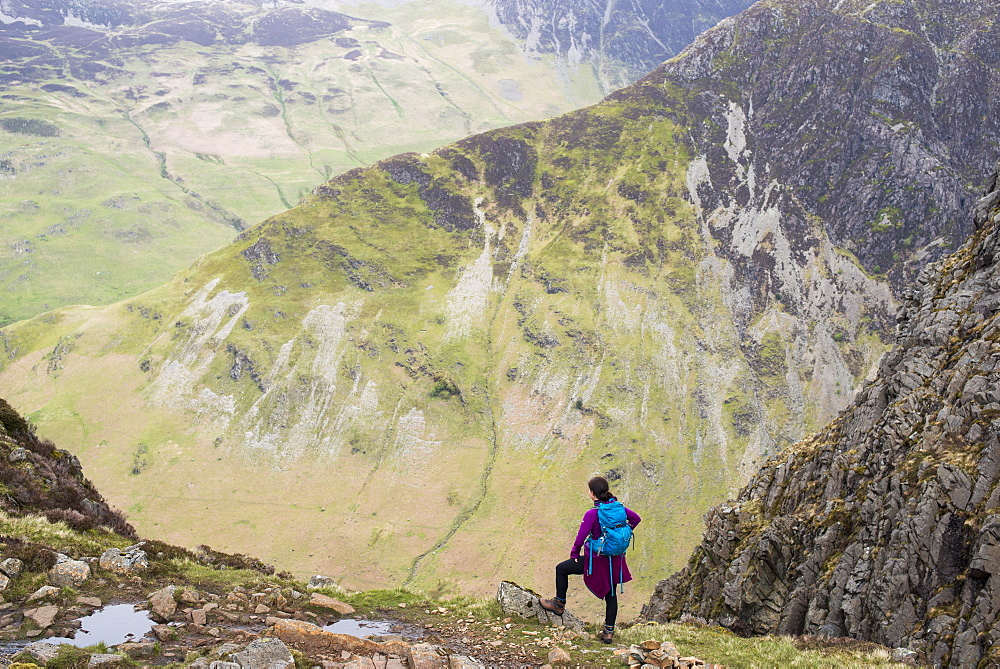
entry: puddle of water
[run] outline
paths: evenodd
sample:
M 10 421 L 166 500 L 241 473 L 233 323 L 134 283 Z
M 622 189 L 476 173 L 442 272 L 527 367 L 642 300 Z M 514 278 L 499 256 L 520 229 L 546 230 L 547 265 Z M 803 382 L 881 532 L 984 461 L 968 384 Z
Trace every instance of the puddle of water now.
M 383 621 L 363 620 L 346 618 L 339 620 L 322 628 L 327 631 L 363 638 L 369 636 L 387 634 L 391 632 L 393 625 L 392 621 Z
M 103 642 L 109 646 L 141 638 L 152 629 L 153 621 L 149 619 L 147 611 L 141 610 L 137 611 L 132 604 L 119 604 L 105 607 L 90 615 L 80 619 L 82 626 L 76 633 L 74 638 L 47 638 L 39 640 L 55 644 L 68 644 L 80 647 L 84 647 Z

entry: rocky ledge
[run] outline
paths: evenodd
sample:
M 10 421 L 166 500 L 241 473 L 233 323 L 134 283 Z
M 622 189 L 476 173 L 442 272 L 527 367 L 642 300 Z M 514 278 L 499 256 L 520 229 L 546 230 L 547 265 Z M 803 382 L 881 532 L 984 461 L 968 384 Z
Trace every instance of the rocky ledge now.
M 996 666 L 1000 660 L 1000 386 L 1000 188 L 996 174 L 976 209 L 974 234 L 960 250 L 924 271 L 899 310 L 896 346 L 884 357 L 877 377 L 829 427 L 769 461 L 732 502 L 709 511 L 705 536 L 683 571 L 659 583 L 642 616 L 664 622 L 688 614 L 715 621 L 741 634 L 808 634 L 865 639 L 890 646 L 909 646 L 922 652 L 934 665 L 958 667 Z

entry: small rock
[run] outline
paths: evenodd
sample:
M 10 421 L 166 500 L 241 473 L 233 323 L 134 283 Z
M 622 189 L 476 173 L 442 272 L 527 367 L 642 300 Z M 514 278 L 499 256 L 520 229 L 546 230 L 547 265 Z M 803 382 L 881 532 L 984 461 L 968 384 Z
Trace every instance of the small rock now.
M 423 643 L 410 645 L 407 659 L 409 669 L 447 669 L 449 665 L 447 658 L 441 655 L 436 647 L 432 645 Z
M 660 650 L 667 654 L 669 656 L 673 658 L 679 658 L 680 654 L 673 642 L 665 641 L 660 644 Z
M 101 555 L 99 561 L 100 567 L 122 575 L 132 575 L 145 570 L 149 566 L 146 553 L 134 546 L 122 551 L 116 548 L 110 548 Z
M 153 642 L 141 641 L 139 642 L 126 642 L 116 645 L 117 650 L 124 653 L 129 657 L 134 659 L 155 657 L 156 651 L 156 646 Z
M 565 666 L 570 664 L 572 660 L 570 654 L 564 649 L 560 647 L 555 647 L 547 654 L 547 660 L 550 665 L 557 666 Z
M 103 604 L 101 598 L 93 597 L 81 596 L 76 599 L 77 603 L 87 606 L 95 608 L 100 608 Z
M 11 451 L 8 457 L 8 461 L 13 464 L 14 463 L 23 462 L 28 459 L 28 450 L 22 447 L 18 447 Z
M 47 585 L 41 587 L 29 596 L 26 601 L 29 602 L 58 594 L 60 589 L 53 586 Z
M 164 642 L 176 639 L 178 635 L 175 629 L 170 626 L 162 624 L 152 626 L 152 631 L 158 640 Z
M 485 665 L 466 656 L 458 655 L 450 655 L 448 658 L 448 663 L 449 669 L 483 669 Z M 390 669 L 388 661 L 386 669 Z
M 220 646 L 216 649 L 216 653 L 220 656 L 224 656 L 229 654 L 240 650 L 240 646 L 234 643 L 225 643 Z
M 315 575 L 310 578 L 307 587 L 310 590 L 326 588 L 336 589 L 338 586 L 335 580 L 330 577 L 322 575 Z
M 50 661 L 55 659 L 58 655 L 59 651 L 59 647 L 54 644 L 46 642 L 35 642 L 30 644 L 23 649 L 22 653 L 26 654 L 38 661 L 44 666 Z
M 14 558 L 8 558 L 0 562 L 0 572 L 8 576 L 12 579 L 17 577 L 23 569 L 23 563 L 20 559 Z
M 90 567 L 86 562 L 68 559 L 59 562 L 51 568 L 48 574 L 48 580 L 52 585 L 60 587 L 72 587 L 76 588 L 83 584 L 90 576 Z
M 59 612 L 59 608 L 54 605 L 48 605 L 24 611 L 25 617 L 29 618 L 37 624 L 41 628 L 46 628 L 52 625 L 55 618 Z
M 255 607 L 254 612 L 256 614 L 265 614 L 270 612 L 270 608 L 264 604 L 259 604 Z
M 200 609 L 196 609 L 191 612 L 191 619 L 194 624 L 203 626 L 207 624 L 207 614 L 204 610 Z
M 288 648 L 278 639 L 268 638 L 253 641 L 241 652 L 232 654 L 231 658 L 243 669 L 281 669 L 287 667 L 294 667 L 294 661 Z
M 238 663 L 218 660 L 212 662 L 208 665 L 208 669 L 242 669 Z
M 351 606 L 334 598 L 318 593 L 313 593 L 310 598 L 309 603 L 311 605 L 331 609 L 341 615 L 351 615 L 355 613 L 355 609 Z
M 0 591 L 4 590 L 11 584 L 11 579 L 4 574 L 0 574 Z
M 177 590 L 176 586 L 169 585 L 153 593 L 149 596 L 150 607 L 152 612 L 165 620 L 169 619 L 176 611 L 177 604 L 174 598 L 174 594 Z
M 647 651 L 658 650 L 661 648 L 661 644 L 659 641 L 651 640 L 647 640 L 640 643 L 640 648 Z
M 100 667 L 106 669 L 125 666 L 127 662 L 123 656 L 115 654 L 99 654 L 92 654 L 89 659 L 88 668 Z

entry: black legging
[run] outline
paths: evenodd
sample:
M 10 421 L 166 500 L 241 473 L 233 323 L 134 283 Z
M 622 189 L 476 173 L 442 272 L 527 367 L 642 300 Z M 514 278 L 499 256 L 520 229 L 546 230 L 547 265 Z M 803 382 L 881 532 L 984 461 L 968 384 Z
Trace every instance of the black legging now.
M 561 600 L 566 599 L 568 589 L 569 575 L 584 575 L 584 559 L 570 559 L 560 563 L 556 567 L 556 597 Z M 612 586 L 605 600 L 606 604 L 605 625 L 614 626 L 616 622 L 618 610 L 618 602 L 613 582 Z

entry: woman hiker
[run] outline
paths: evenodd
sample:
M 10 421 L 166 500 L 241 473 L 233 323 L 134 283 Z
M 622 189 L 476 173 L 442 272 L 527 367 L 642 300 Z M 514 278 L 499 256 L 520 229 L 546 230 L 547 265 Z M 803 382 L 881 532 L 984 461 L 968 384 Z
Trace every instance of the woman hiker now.
M 603 643 L 611 643 L 618 611 L 616 587 L 632 579 L 623 553 L 611 556 L 599 554 L 591 542 L 600 539 L 603 535 L 599 514 L 600 507 L 618 502 L 609 489 L 609 482 L 603 476 L 595 476 L 588 481 L 589 494 L 595 505 L 585 513 L 570 554 L 570 559 L 556 565 L 556 595 L 551 599 L 540 599 L 542 608 L 561 616 L 565 609 L 569 575 L 584 575 L 584 583 L 593 594 L 606 602 L 605 624 L 598 637 Z M 623 509 L 627 525 L 634 529 L 642 519 L 630 509 L 622 507 L 617 509 L 618 515 Z M 611 528 L 609 535 L 620 532 Z M 611 512 L 614 507 L 606 507 L 605 512 Z M 581 547 L 585 551 L 581 558 Z

